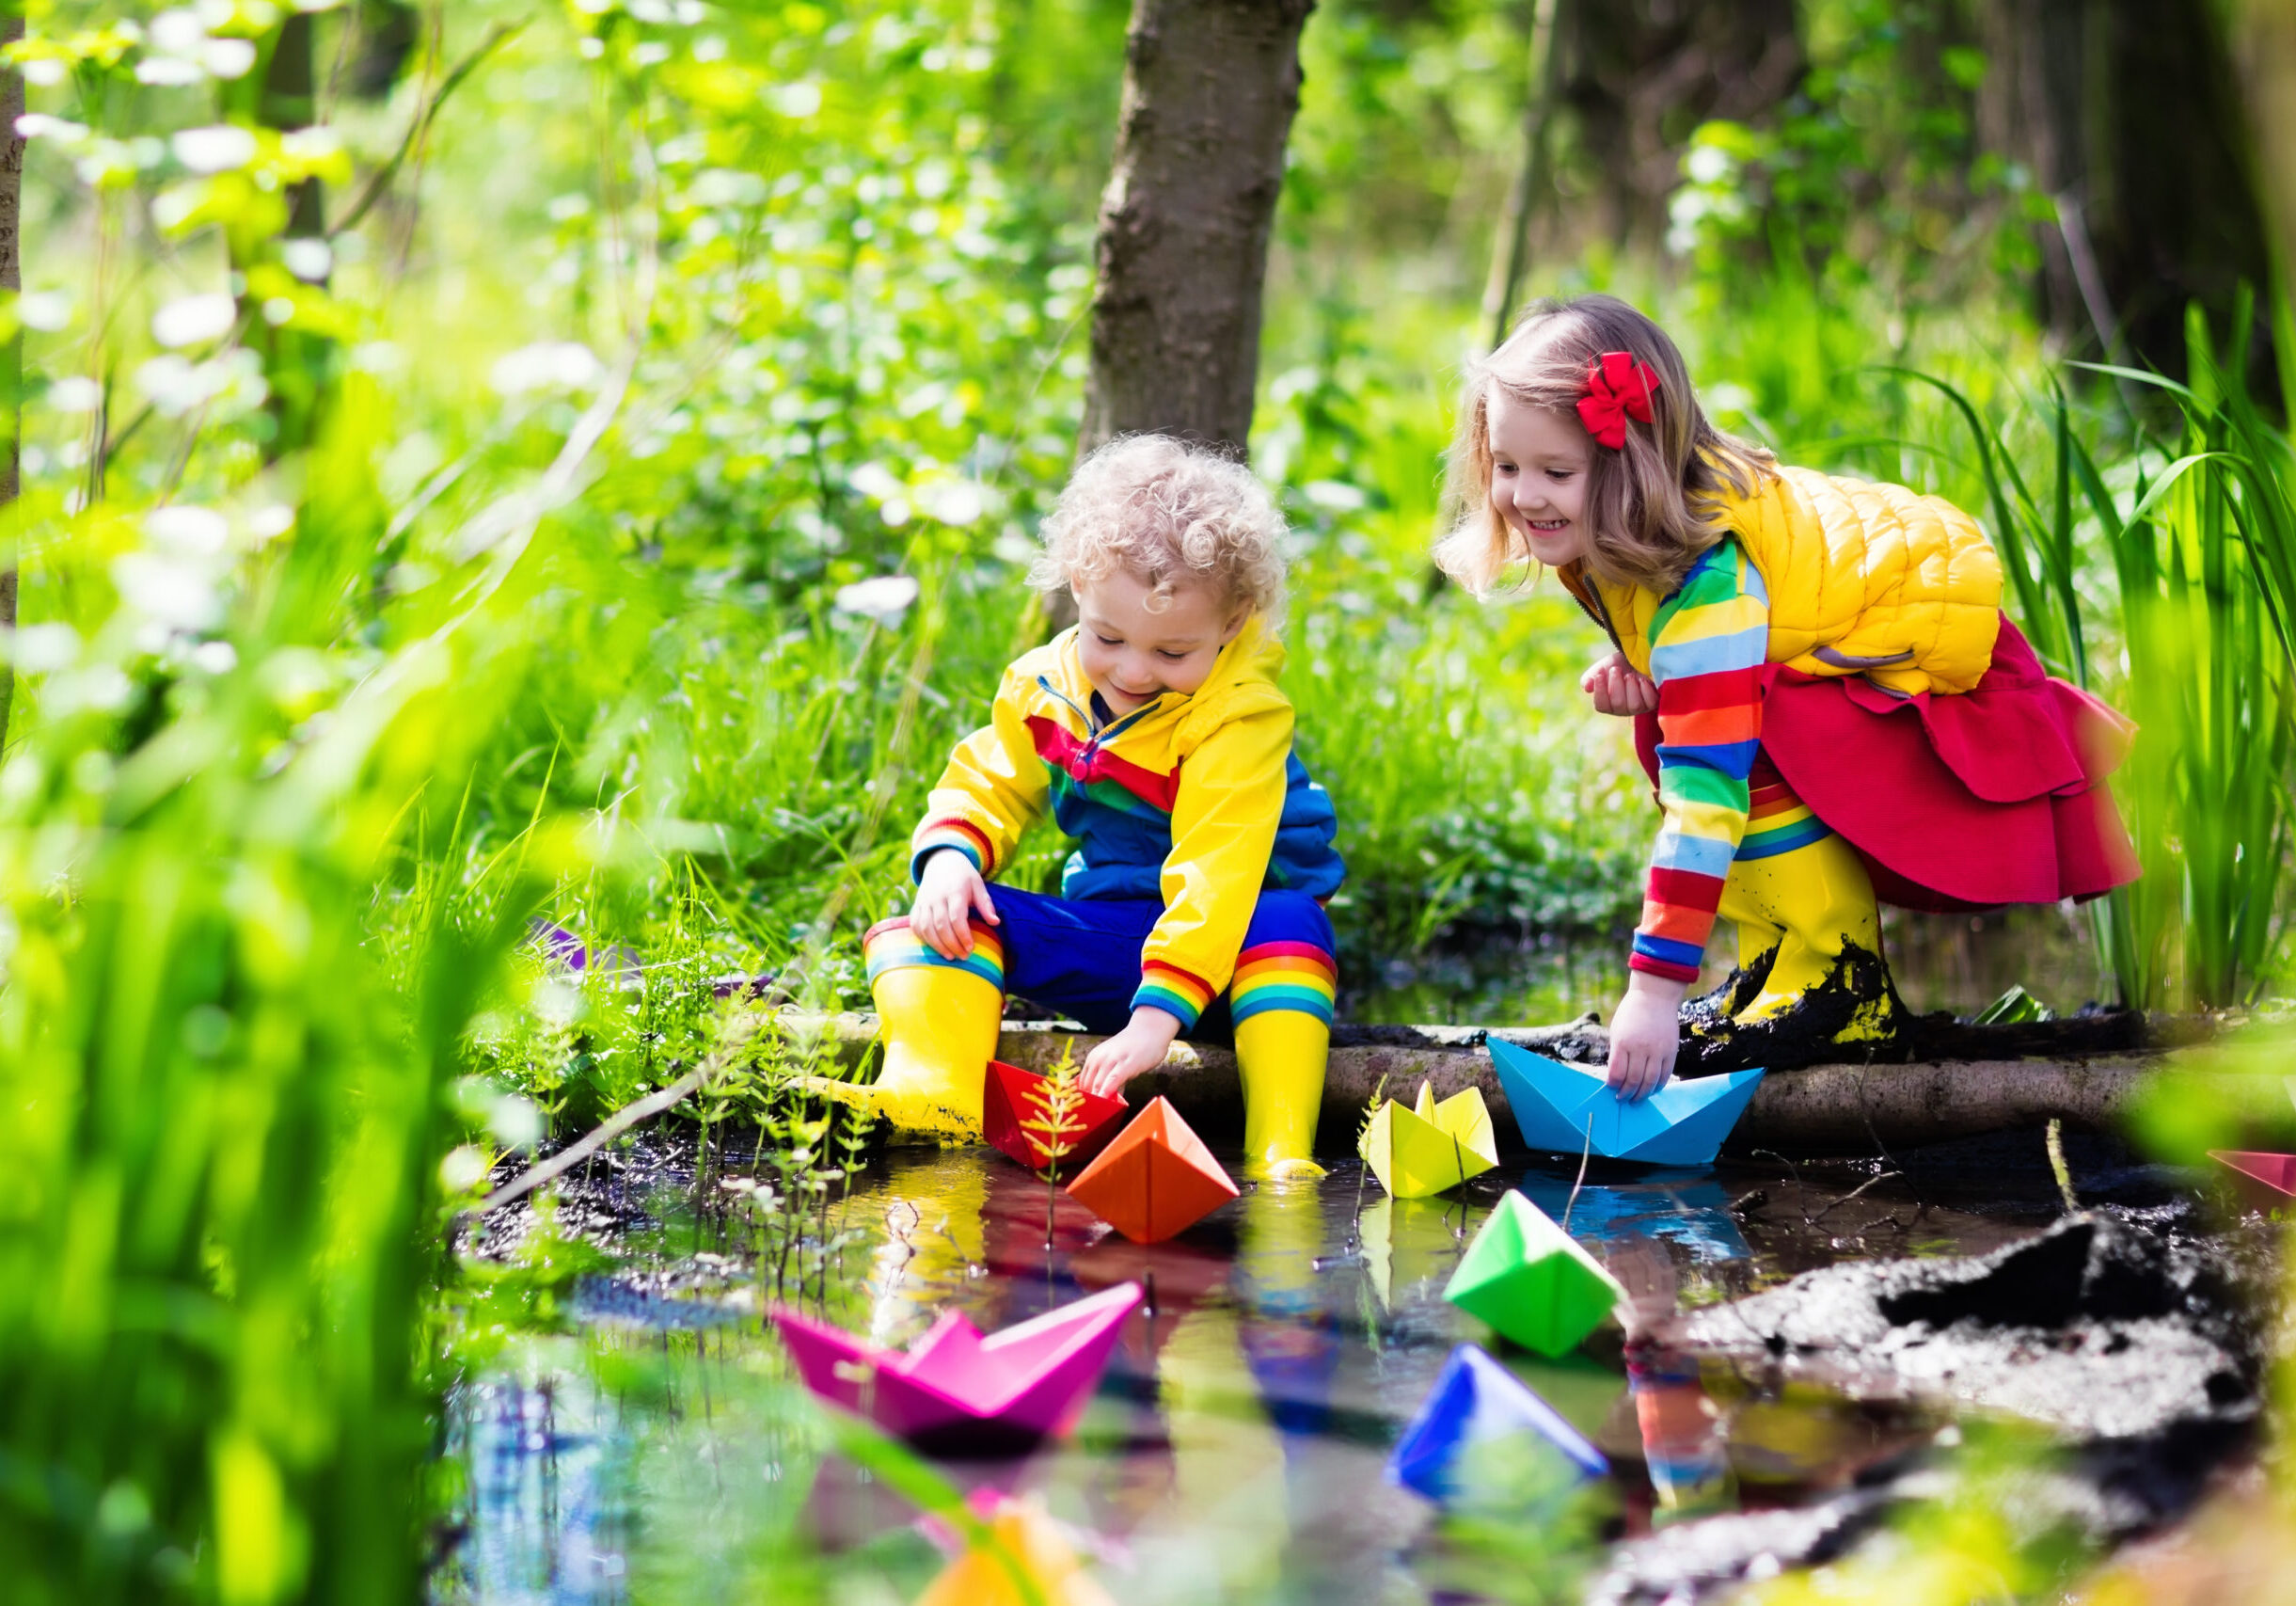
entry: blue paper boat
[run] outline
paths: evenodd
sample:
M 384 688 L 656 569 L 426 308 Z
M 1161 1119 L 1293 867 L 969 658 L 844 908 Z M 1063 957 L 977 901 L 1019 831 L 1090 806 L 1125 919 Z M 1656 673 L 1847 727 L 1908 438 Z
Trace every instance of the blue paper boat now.
M 1608 1088 L 1603 1070 L 1571 1066 L 1495 1039 L 1486 1044 L 1527 1147 L 1577 1156 L 1590 1146 L 1594 1154 L 1653 1165 L 1709 1166 L 1765 1074 L 1760 1069 L 1671 1082 L 1639 1102 L 1622 1099 Z
M 1455 1495 L 1458 1458 L 1472 1445 L 1516 1435 L 1532 1435 L 1550 1446 L 1588 1477 L 1600 1477 L 1609 1470 L 1606 1457 L 1540 1396 L 1479 1346 L 1464 1343 L 1453 1348 L 1429 1396 L 1391 1455 L 1386 1470 L 1388 1480 L 1439 1503 Z

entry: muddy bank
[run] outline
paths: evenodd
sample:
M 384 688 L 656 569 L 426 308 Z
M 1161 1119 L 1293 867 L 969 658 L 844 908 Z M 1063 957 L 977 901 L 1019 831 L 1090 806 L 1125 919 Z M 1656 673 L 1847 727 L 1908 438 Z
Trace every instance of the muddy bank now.
M 1857 1262 L 1809 1272 L 1780 1288 L 1683 1316 L 1670 1337 L 1702 1353 L 1728 1356 L 1784 1376 L 1822 1380 L 1859 1398 L 1924 1396 L 2033 1420 L 2081 1442 L 2137 1439 L 2168 1431 L 2180 1423 L 2245 1423 L 2256 1413 L 2257 1344 L 2241 1298 L 2209 1251 L 2104 1216 L 2083 1216 L 1988 1255 L 1966 1260 Z
M 2047 1428 L 2062 1453 L 2025 1480 L 2020 1525 L 2065 1524 L 2102 1547 L 2158 1530 L 2190 1512 L 2217 1471 L 2250 1446 L 2261 1413 L 2262 1335 L 2218 1248 L 2156 1233 L 2107 1215 L 2072 1217 L 2038 1235 L 1978 1258 L 1847 1264 L 1807 1273 L 1776 1289 L 1679 1316 L 1667 1330 L 1668 1342 L 1730 1363 L 1758 1390 L 1815 1381 L 1864 1401 L 1924 1401 L 1953 1412 L 2014 1417 Z M 1588 1598 L 1604 1606 L 1649 1606 L 1717 1599 L 1743 1582 L 1840 1557 L 1905 1503 L 1949 1494 L 1957 1428 L 1945 1429 L 1936 1442 L 1862 1471 L 1854 1486 L 1809 1507 L 1707 1517 L 1622 1547 Z
M 1865 1153 L 2062 1121 L 2072 1130 L 2115 1131 L 2144 1079 L 2162 1063 L 2157 1048 L 2035 1057 L 2049 1042 L 2084 1043 L 2089 1026 L 2067 1022 L 2002 1026 L 1955 1026 L 1951 1041 L 1970 1057 L 1820 1065 L 1774 1073 L 1766 1079 L 1731 1141 L 1734 1153 L 1765 1149 L 1797 1154 Z M 1502 1149 L 1512 1151 L 1515 1131 L 1484 1043 L 1496 1037 L 1567 1061 L 1599 1064 L 1607 1054 L 1607 1033 L 1591 1017 L 1556 1026 L 1512 1029 L 1427 1026 L 1341 1026 L 1335 1030 L 1319 1137 L 1321 1149 L 1349 1152 L 1366 1106 L 1379 1090 L 1408 1096 L 1423 1078 L 1442 1096 L 1478 1085 L 1496 1120 Z M 1225 1046 L 1176 1043 L 1164 1065 L 1135 1082 L 1139 1099 L 1164 1095 L 1198 1131 L 1216 1141 L 1241 1137 L 1243 1114 L 1233 1056 Z M 1068 1055 L 1081 1058 L 1102 1039 L 1038 1023 L 1007 1021 L 998 1057 L 1017 1065 L 1044 1071 Z M 862 1060 L 875 1033 L 873 1017 L 782 1017 L 782 1030 L 849 1066 Z M 2286 1092 L 2254 1078 L 2226 1078 L 2226 1096 L 2285 1108 Z M 2201 1027 L 2181 1019 L 2146 1029 L 2148 1041 L 2176 1041 Z M 2105 1035 L 2129 1035 L 2128 1017 Z M 2056 1026 L 2068 1030 L 2054 1041 L 2044 1034 Z

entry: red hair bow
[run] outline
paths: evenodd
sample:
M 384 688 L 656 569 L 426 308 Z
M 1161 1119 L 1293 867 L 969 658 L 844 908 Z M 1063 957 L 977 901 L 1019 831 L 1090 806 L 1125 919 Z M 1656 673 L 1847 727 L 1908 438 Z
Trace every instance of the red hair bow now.
M 1587 391 L 1576 405 L 1585 426 L 1601 446 L 1616 450 L 1624 446 L 1628 418 L 1647 424 L 1653 421 L 1652 398 L 1660 387 L 1659 377 L 1649 366 L 1637 360 L 1629 351 L 1605 351 L 1587 366 Z

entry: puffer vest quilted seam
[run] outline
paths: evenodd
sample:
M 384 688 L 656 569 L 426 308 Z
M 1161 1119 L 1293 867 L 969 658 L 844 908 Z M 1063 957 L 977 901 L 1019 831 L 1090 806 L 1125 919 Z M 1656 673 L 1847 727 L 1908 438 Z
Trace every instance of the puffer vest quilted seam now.
M 1762 575 L 1771 601 L 1767 661 L 1816 676 L 1861 676 L 1894 694 L 1967 692 L 1987 670 L 1999 625 L 2002 579 L 1999 560 L 1981 526 L 1953 503 L 1900 486 L 1784 468 L 1751 497 L 1728 500 L 1722 517 Z M 1608 625 L 1632 665 L 1647 674 L 1650 657 L 1649 630 L 1664 597 L 1643 587 L 1593 582 Z M 1586 579 L 1564 576 L 1573 592 L 1586 597 Z

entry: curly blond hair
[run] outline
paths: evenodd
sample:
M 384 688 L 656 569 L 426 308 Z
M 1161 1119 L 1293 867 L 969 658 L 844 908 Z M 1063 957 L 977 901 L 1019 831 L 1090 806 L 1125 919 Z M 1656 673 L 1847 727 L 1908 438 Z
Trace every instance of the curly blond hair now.
M 1722 539 L 1721 505 L 1727 497 L 1749 498 L 1776 471 L 1772 453 L 1718 431 L 1703 414 L 1678 348 L 1655 323 L 1623 299 L 1593 294 L 1534 305 L 1497 351 L 1469 369 L 1449 461 L 1447 498 L 1456 522 L 1433 550 L 1437 564 L 1480 596 L 1529 555 L 1491 502 L 1490 392 L 1496 387 L 1516 403 L 1564 412 L 1578 428 L 1575 406 L 1587 390 L 1589 367 L 1601 353 L 1626 350 L 1658 375 L 1651 423 L 1630 422 L 1622 448 L 1595 447 L 1591 455 L 1584 517 L 1589 548 L 1584 565 L 1602 580 L 1638 584 L 1664 596 L 1674 590 L 1698 556 Z
M 1151 587 L 1153 597 L 1167 598 L 1181 586 L 1209 588 L 1228 606 L 1280 618 L 1285 599 L 1285 520 L 1265 487 L 1245 466 L 1166 436 L 1138 433 L 1117 438 L 1093 452 L 1076 469 L 1042 531 L 1044 549 L 1031 570 L 1030 583 L 1047 593 L 1091 582 L 1121 568 Z

